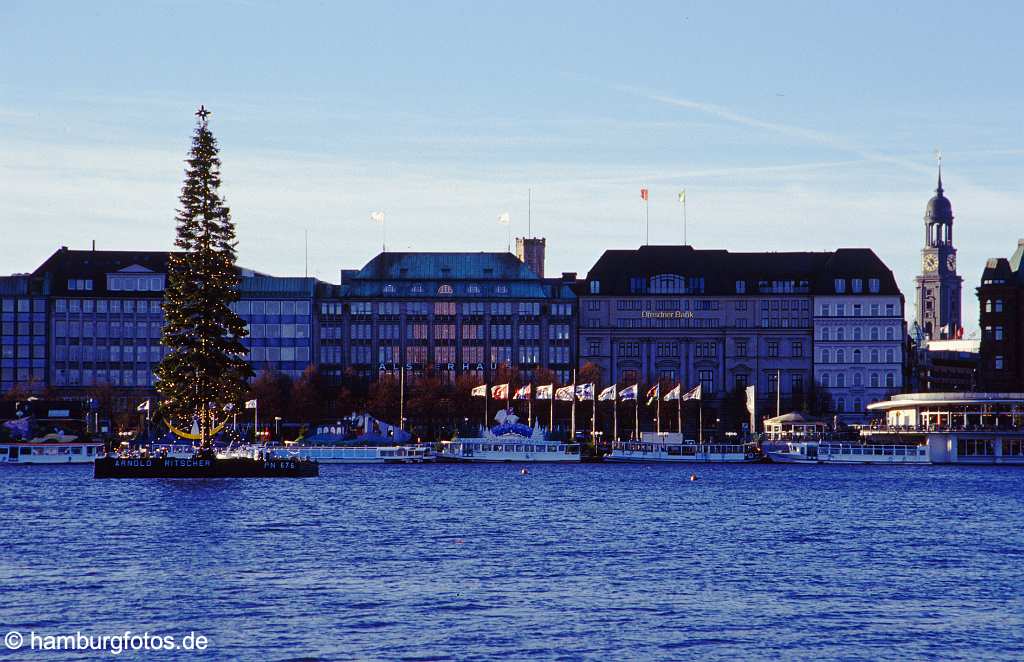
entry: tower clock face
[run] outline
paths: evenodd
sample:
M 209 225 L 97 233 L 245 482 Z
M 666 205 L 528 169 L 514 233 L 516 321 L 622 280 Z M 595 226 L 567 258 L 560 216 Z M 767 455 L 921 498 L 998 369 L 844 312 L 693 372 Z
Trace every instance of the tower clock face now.
M 946 259 L 946 264 L 947 268 L 950 272 L 954 272 L 956 268 L 956 260 L 955 255 L 949 254 Z
M 933 254 L 929 254 L 924 256 L 923 261 L 923 267 L 926 272 L 931 272 L 936 270 L 938 266 L 938 258 Z

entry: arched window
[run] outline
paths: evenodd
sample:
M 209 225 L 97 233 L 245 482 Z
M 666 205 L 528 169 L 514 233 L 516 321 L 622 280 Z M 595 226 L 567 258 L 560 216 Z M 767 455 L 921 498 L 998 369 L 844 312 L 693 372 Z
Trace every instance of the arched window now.
M 845 388 L 845 374 L 841 373 L 835 374 L 835 386 L 838 388 Z
M 829 328 L 827 327 L 821 327 L 820 339 L 825 341 L 829 340 Z
M 831 359 L 831 352 L 827 349 L 823 349 L 821 353 L 821 359 L 822 363 L 830 363 Z
M 992 312 L 993 307 L 993 303 L 991 299 L 989 299 L 985 301 L 985 312 L 990 313 Z
M 845 363 L 845 350 L 841 349 L 836 349 L 836 363 Z
M 854 399 L 853 403 L 853 407 L 852 411 L 854 412 L 858 412 L 862 411 L 862 403 L 860 399 Z
M 862 339 L 862 331 L 860 327 L 855 327 L 853 330 L 853 340 L 858 341 Z
M 389 283 L 384 285 L 383 290 L 384 295 L 392 295 L 396 294 L 397 290 L 396 285 Z
M 871 327 L 870 338 L 872 341 L 876 341 L 880 339 L 879 329 L 876 327 Z
M 841 327 L 836 329 L 836 340 L 841 341 L 845 340 L 845 332 L 844 328 Z
M 874 388 L 879 387 L 879 377 L 878 373 L 871 373 L 870 380 L 870 386 Z
M 862 359 L 861 355 L 861 351 L 860 349 L 856 349 L 854 350 L 853 351 L 853 363 L 860 364 Z
M 837 398 L 836 403 L 835 410 L 839 413 L 845 413 L 846 409 L 845 406 L 845 398 Z
M 438 296 L 451 296 L 453 293 L 453 289 L 450 285 L 446 284 L 442 284 L 437 291 Z
M 895 332 L 893 327 L 887 327 L 885 333 L 886 340 L 890 340 L 888 341 L 894 340 Z
M 830 386 L 830 381 L 828 373 L 822 373 L 820 381 L 821 385 L 826 388 Z
M 878 363 L 879 361 L 879 351 L 876 349 L 872 349 L 871 352 L 871 363 Z
M 890 363 L 894 362 L 894 350 L 890 349 L 886 349 L 886 363 Z
M 862 374 L 858 372 L 853 374 L 853 386 L 856 387 L 862 386 Z
M 890 372 L 886 374 L 885 383 L 886 387 L 895 387 L 895 380 L 894 373 Z
M 655 294 L 680 294 L 685 292 L 685 281 L 681 276 L 673 274 L 660 274 L 650 278 L 650 293 Z

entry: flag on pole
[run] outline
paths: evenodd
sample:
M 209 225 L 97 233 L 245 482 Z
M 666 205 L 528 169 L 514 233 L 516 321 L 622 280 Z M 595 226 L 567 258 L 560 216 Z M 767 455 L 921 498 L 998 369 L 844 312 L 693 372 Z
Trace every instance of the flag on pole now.
M 521 400 L 526 400 L 530 399 L 532 387 L 530 383 L 519 388 L 515 393 L 512 399 Z
M 574 401 L 574 396 L 573 385 L 569 385 L 555 390 L 554 397 L 556 400 L 565 401 Z
M 681 204 L 685 204 L 686 194 L 685 188 L 684 190 L 679 191 L 678 197 L 679 201 Z
M 690 400 L 702 400 L 702 386 L 703 385 L 699 384 L 690 390 L 686 393 L 682 395 L 681 400 L 685 401 Z
M 660 383 L 659 383 L 649 389 L 646 396 L 648 400 L 647 404 L 648 406 L 654 403 L 660 396 Z
M 664 397 L 664 401 L 674 401 L 680 399 L 681 391 L 681 383 L 668 392 Z
M 235 403 L 228 403 L 223 407 L 223 411 L 227 412 L 231 412 L 233 411 L 235 407 Z
M 474 387 L 471 391 L 471 397 L 487 397 L 487 385 L 479 385 L 481 386 Z
M 150 412 L 150 401 L 148 399 L 138 405 L 136 409 L 137 412 Z
M 506 384 L 494 385 L 491 390 L 492 399 L 503 400 L 508 398 L 509 388 L 509 383 L 504 383 Z
M 541 400 L 552 400 L 553 384 L 547 385 L 539 385 L 536 390 L 536 399 Z
M 752 415 L 755 413 L 756 397 L 756 390 L 754 384 L 746 387 L 745 391 L 746 397 L 746 407 L 748 412 Z
M 245 409 L 255 409 L 257 406 L 257 399 L 252 399 L 245 402 Z
M 641 196 L 642 200 L 647 201 L 648 201 L 649 192 L 647 188 L 641 188 L 640 191 Z
M 498 215 L 498 223 L 502 225 L 510 225 L 511 221 L 510 215 L 508 212 L 504 212 Z
M 617 399 L 617 385 L 614 384 L 601 391 L 598 397 L 598 401 L 613 401 Z
M 623 389 L 619 396 L 621 400 L 626 401 L 633 400 L 637 400 L 638 394 L 638 384 L 633 385 Z
M 595 387 L 594 383 L 587 383 L 585 384 L 578 384 L 576 387 L 576 396 L 578 400 L 585 401 L 592 401 L 594 398 L 594 393 Z
M 375 211 L 370 214 L 370 220 L 379 224 L 383 224 L 385 220 L 385 215 L 383 211 Z

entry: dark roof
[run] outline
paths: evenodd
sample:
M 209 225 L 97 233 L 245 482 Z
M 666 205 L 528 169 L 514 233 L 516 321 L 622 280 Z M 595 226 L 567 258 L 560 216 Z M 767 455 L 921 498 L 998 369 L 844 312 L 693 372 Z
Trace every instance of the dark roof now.
M 938 177 L 938 183 L 935 191 L 936 195 L 931 198 L 927 204 L 925 216 L 926 221 L 952 222 L 954 217 L 950 200 L 944 196 L 944 190 L 942 185 L 941 172 L 941 168 Z
M 106 274 L 127 270 L 136 271 L 141 275 L 147 273 L 166 274 L 169 251 L 110 251 L 70 250 L 65 247 L 61 247 L 33 272 L 33 276 L 47 281 L 47 289 L 49 293 L 58 295 L 73 292 L 68 289 L 68 279 L 91 279 L 93 283 L 92 293 L 106 293 Z M 139 296 L 137 292 L 115 292 L 116 295 Z M 80 296 L 83 292 L 75 291 L 72 293 Z
M 1024 260 L 1024 239 L 1019 239 L 1016 249 L 1009 259 L 1005 258 L 991 258 L 987 260 L 982 276 L 982 285 L 989 284 L 999 284 L 1024 286 L 1024 269 L 1021 264 Z
M 359 271 L 342 270 L 342 295 L 350 298 L 390 296 L 421 299 L 431 297 L 452 298 L 574 298 L 573 282 L 555 278 L 542 278 L 511 253 L 464 252 L 386 252 L 378 254 Z
M 781 252 L 735 253 L 724 250 L 699 250 L 683 245 L 659 246 L 648 245 L 635 249 L 606 251 L 588 273 L 587 281 L 600 281 L 600 295 L 631 295 L 630 279 L 636 277 L 650 278 L 662 274 L 677 275 L 685 278 L 704 277 L 704 294 L 735 295 L 737 281 L 744 281 L 747 294 L 757 294 L 762 281 L 795 281 L 798 287 L 797 293 L 834 294 L 834 279 L 839 278 L 879 278 L 881 294 L 900 294 L 898 285 L 892 272 L 870 248 L 842 248 L 833 252 Z

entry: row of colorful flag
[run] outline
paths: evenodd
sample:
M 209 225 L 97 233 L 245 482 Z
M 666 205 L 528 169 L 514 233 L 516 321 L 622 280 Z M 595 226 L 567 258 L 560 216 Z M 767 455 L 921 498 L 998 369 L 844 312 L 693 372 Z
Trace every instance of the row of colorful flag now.
M 640 194 L 643 201 L 649 201 L 649 188 L 640 188 Z M 685 204 L 686 198 L 686 193 L 685 189 L 678 192 L 678 199 L 681 204 Z
M 536 386 L 535 396 L 532 384 L 524 385 L 509 396 L 510 384 L 506 383 L 490 386 L 490 398 L 497 400 L 527 400 L 533 397 L 538 400 L 583 401 L 594 401 L 595 383 L 587 383 L 564 386 L 556 389 L 553 384 Z M 602 390 L 597 396 L 597 401 L 612 401 L 617 400 L 626 401 L 637 400 L 640 385 L 635 384 L 618 391 L 618 385 L 612 385 Z M 663 396 L 664 401 L 675 401 L 700 400 L 702 395 L 701 384 L 696 386 L 683 393 L 681 382 Z M 661 383 L 650 388 L 647 393 L 648 405 L 661 398 Z M 481 385 L 471 389 L 471 397 L 487 397 L 488 385 Z

